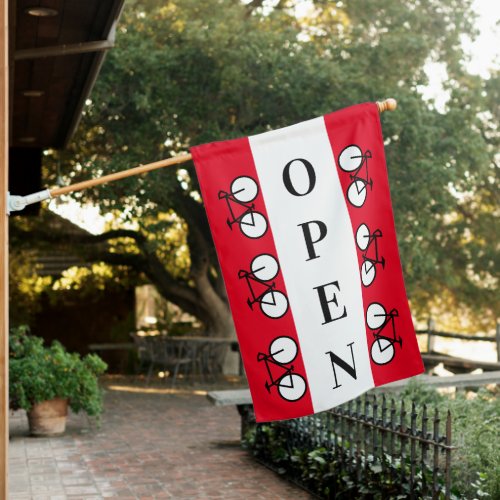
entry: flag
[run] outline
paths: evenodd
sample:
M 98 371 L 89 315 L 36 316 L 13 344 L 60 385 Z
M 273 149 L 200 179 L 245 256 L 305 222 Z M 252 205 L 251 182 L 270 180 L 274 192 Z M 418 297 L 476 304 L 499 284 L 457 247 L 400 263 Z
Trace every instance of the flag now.
M 379 114 L 376 104 L 368 102 L 301 123 L 250 137 L 196 146 L 191 149 L 232 312 L 243 361 L 258 422 L 293 418 L 326 410 L 354 398 L 374 387 L 421 373 L 423 368 L 405 290 L 394 225 Z

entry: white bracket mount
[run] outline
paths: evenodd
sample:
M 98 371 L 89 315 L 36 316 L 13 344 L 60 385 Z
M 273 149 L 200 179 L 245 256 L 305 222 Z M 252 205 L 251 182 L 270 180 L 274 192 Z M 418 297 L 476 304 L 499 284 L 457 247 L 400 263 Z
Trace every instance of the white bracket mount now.
M 12 195 L 8 192 L 7 195 L 7 214 L 10 215 L 10 213 L 15 211 L 19 211 L 23 209 L 28 205 L 43 201 L 44 200 L 52 198 L 50 191 L 48 189 L 24 196 Z

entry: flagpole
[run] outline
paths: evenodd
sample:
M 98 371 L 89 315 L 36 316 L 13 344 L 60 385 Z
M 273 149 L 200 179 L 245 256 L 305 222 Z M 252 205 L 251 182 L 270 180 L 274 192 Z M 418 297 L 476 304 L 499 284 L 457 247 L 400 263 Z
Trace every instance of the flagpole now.
M 97 178 L 50 190 L 50 196 L 54 197 L 73 192 L 82 190 L 87 188 L 106 183 L 115 181 L 124 178 L 140 174 L 162 168 L 184 163 L 189 161 L 193 158 L 191 154 L 183 154 L 171 158 L 162 160 L 133 168 L 114 173 Z
M 99 178 L 89 180 L 58 188 L 44 190 L 24 197 L 18 196 L 10 196 L 9 205 L 11 211 L 19 210 L 23 209 L 26 205 L 72 192 L 74 192 L 121 179 L 166 167 L 177 165 L 190 161 L 192 158 L 192 154 L 183 154 L 171 158 L 162 160 L 103 176 Z M 376 103 L 379 113 L 387 111 L 394 111 L 397 106 L 397 100 L 390 98 L 383 101 L 377 101 Z

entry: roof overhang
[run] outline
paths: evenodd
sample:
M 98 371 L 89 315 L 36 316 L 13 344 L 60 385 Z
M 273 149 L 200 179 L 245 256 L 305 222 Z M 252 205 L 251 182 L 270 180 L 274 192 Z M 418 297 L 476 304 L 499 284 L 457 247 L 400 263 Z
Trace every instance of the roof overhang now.
M 104 59 L 106 50 L 113 46 L 115 29 L 125 0 L 10 0 L 10 107 L 11 111 L 10 130 L 10 145 L 17 148 L 58 149 L 66 147 L 78 124 L 86 100 L 89 96 Z

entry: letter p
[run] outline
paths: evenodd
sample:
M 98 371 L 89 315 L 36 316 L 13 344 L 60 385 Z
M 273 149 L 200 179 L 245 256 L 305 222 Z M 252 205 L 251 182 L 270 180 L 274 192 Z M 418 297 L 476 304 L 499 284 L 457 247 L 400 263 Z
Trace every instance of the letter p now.
M 327 228 L 326 224 L 322 222 L 317 220 L 312 221 L 307 222 L 297 225 L 302 228 L 302 229 L 307 250 L 309 257 L 306 261 L 315 259 L 319 257 L 316 253 L 314 245 L 324 239 L 327 234 Z

